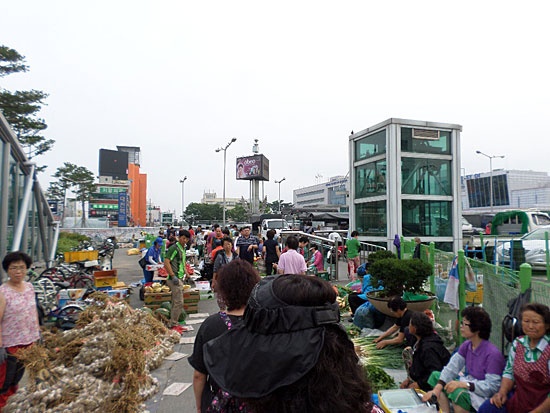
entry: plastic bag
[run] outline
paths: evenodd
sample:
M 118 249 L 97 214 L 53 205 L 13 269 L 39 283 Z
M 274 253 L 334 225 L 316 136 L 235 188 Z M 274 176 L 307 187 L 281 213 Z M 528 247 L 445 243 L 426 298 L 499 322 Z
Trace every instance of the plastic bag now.
M 374 308 L 374 306 L 368 301 L 358 307 L 354 314 L 353 320 L 353 324 L 362 329 L 365 328 L 371 329 L 375 328 L 379 328 L 384 323 L 385 319 L 385 315 Z

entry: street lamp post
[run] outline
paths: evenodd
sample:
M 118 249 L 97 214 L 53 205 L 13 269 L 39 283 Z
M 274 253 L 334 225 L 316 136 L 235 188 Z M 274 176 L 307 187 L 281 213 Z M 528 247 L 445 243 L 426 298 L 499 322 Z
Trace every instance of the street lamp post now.
M 182 222 L 183 225 L 184 215 L 184 184 L 187 179 L 187 176 L 183 176 L 185 177 L 179 181 L 182 185 L 182 200 L 181 202 L 182 212 L 181 216 Z
M 281 198 L 280 193 L 281 183 L 287 179 L 284 176 L 282 179 L 278 181 L 276 179 L 275 182 L 279 185 L 278 190 L 278 201 L 279 215 L 283 214 L 282 213 L 281 202 Z
M 215 151 L 218 152 L 223 151 L 224 153 L 223 179 L 223 226 L 225 229 L 226 223 L 226 152 L 228 148 L 231 144 L 237 140 L 234 136 L 228 143 L 227 143 L 225 147 L 221 147 L 216 149 Z
M 482 152 L 476 149 L 476 153 L 484 156 L 488 158 L 489 158 L 490 164 L 490 211 L 492 214 L 493 210 L 493 202 L 494 197 L 493 190 L 493 176 L 492 159 L 495 158 L 503 158 L 506 156 L 502 155 L 489 155 Z

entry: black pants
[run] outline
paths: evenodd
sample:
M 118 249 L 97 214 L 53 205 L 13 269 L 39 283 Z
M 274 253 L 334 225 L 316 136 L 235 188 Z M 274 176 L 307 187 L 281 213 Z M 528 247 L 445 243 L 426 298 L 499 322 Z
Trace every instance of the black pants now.
M 360 298 L 358 293 L 353 292 L 348 295 L 348 301 L 351 311 L 352 315 L 354 314 L 358 307 L 365 303 L 367 300 Z
M 273 269 L 273 264 L 279 262 L 276 260 L 271 261 L 266 259 L 265 263 L 266 269 L 266 275 L 270 275 L 275 274 L 274 267 Z

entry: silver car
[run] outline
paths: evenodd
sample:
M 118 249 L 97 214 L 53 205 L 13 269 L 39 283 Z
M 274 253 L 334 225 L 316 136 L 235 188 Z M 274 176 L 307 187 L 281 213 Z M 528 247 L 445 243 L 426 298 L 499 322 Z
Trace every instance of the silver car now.
M 519 238 L 522 242 L 522 246 L 525 251 L 525 261 L 532 266 L 533 270 L 546 270 L 546 250 L 545 233 L 548 232 L 550 238 L 550 225 L 546 225 L 538 228 L 526 234 Z M 496 249 L 497 256 L 500 263 L 506 263 L 510 262 L 510 257 L 511 241 L 504 241 Z

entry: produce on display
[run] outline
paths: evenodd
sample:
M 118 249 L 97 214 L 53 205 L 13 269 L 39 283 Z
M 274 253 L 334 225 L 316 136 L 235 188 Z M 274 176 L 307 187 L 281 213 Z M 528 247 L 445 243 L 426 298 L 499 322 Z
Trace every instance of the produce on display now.
M 165 357 L 173 352 L 173 346 L 179 341 L 180 335 L 168 329 L 147 310 L 134 310 L 126 303 L 110 297 L 102 293 L 93 293 L 94 302 L 80 315 L 76 328 L 66 331 L 44 331 L 42 344 L 36 344 L 18 352 L 18 356 L 25 365 L 28 377 L 27 385 L 10 398 L 2 412 L 75 412 L 130 413 L 142 411 L 144 402 L 158 391 L 158 381 L 149 373 L 161 365 Z

